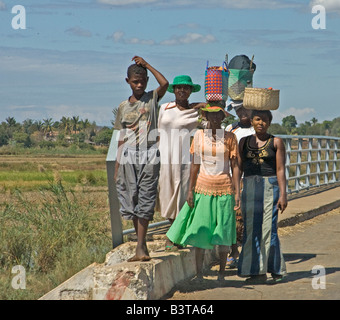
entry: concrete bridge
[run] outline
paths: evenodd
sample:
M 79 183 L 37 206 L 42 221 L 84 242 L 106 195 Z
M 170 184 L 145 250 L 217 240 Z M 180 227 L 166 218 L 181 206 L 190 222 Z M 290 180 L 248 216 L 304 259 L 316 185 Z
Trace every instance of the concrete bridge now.
M 107 254 L 106 261 L 102 264 L 93 263 L 42 297 L 41 300 L 153 300 L 166 299 L 175 286 L 179 284 L 186 285 L 186 281 L 195 275 L 195 260 L 193 248 L 188 248 L 170 253 L 164 251 L 164 242 L 161 235 L 152 234 L 152 229 L 148 244 L 152 260 L 147 262 L 133 262 L 127 263 L 126 260 L 134 254 L 135 242 L 131 241 L 120 245 Z M 326 213 L 340 206 L 340 186 L 338 182 L 330 186 L 322 186 L 301 192 L 297 194 L 290 194 L 288 198 L 289 202 L 286 211 L 279 218 L 279 228 L 291 226 Z M 215 251 L 206 251 L 205 264 L 207 273 L 216 257 Z M 316 245 L 311 242 L 306 244 L 310 246 Z M 191 295 L 188 299 L 194 299 Z M 247 297 L 238 296 L 242 299 Z M 250 299 L 255 296 L 250 295 Z

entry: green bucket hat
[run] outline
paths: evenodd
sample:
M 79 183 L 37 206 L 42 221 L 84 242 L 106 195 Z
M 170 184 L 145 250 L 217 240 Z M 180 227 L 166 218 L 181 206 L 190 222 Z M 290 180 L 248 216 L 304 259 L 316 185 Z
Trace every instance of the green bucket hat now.
M 172 93 L 174 93 L 174 86 L 179 85 L 188 85 L 192 87 L 192 92 L 196 92 L 200 91 L 201 87 L 199 84 L 193 84 L 191 77 L 186 75 L 181 75 L 175 77 L 172 84 L 169 84 L 168 88 L 167 90 Z
M 204 111 L 204 113 L 209 112 L 216 112 L 223 111 L 225 117 L 231 116 L 231 114 L 226 111 L 217 103 L 211 102 L 206 105 L 206 107 L 199 109 L 202 111 Z

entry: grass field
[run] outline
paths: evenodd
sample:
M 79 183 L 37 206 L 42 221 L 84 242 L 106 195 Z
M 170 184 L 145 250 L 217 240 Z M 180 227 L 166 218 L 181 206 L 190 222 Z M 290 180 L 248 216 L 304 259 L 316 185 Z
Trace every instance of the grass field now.
M 4 300 L 19 299 L 37 299 L 50 290 L 77 272 L 95 261 L 99 263 L 103 262 L 105 255 L 111 248 L 111 231 L 108 198 L 105 153 L 101 152 L 90 154 L 40 154 L 33 152 L 24 154 L 0 155 L 0 299 Z M 24 266 L 26 273 L 26 290 L 15 290 L 12 285 L 13 277 L 12 268 L 17 265 Z M 131 228 L 127 224 L 124 228 Z
M 78 152 L 74 154 L 54 153 L 38 153 L 35 149 L 33 152 L 5 155 L 0 153 L 0 300 L 36 300 L 93 262 L 103 263 L 106 253 L 112 249 L 112 243 L 106 167 L 106 153 L 102 151 L 82 154 Z M 13 288 L 12 282 L 16 274 L 12 274 L 12 268 L 19 265 L 23 266 L 26 272 L 26 288 L 22 290 Z M 132 222 L 123 221 L 123 229 L 133 228 Z M 161 220 L 159 213 L 155 213 L 155 221 Z
M 105 154 L 100 152 L 96 154 L 62 154 L 58 155 L 48 154 L 33 154 L 11 155 L 0 155 L 0 162 L 0 271 L 0 299 L 4 300 L 17 299 L 37 299 L 47 292 L 85 267 L 95 261 L 99 263 L 103 261 L 107 252 L 111 249 L 111 231 L 108 200 Z M 26 290 L 13 289 L 12 283 L 14 276 L 11 269 L 17 265 L 23 266 L 26 272 Z

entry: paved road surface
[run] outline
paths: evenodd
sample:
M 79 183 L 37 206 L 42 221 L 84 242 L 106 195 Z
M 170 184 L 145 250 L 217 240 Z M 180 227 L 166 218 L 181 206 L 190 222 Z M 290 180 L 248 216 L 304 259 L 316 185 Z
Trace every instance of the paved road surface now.
M 218 266 L 214 266 L 206 272 L 204 282 L 199 284 L 189 280 L 178 284 L 171 293 L 167 296 L 167 300 L 258 300 L 277 300 L 282 299 L 307 300 L 340 300 L 340 208 L 338 208 L 292 227 L 279 228 L 281 244 L 286 262 L 288 275 L 285 282 L 275 284 L 253 285 L 246 285 L 243 278 L 237 277 L 235 269 L 227 271 L 224 283 L 216 282 Z M 322 266 L 325 275 L 323 283 L 321 278 L 316 278 L 318 274 L 313 274 L 312 269 L 316 266 Z M 321 288 L 325 285 L 325 289 Z

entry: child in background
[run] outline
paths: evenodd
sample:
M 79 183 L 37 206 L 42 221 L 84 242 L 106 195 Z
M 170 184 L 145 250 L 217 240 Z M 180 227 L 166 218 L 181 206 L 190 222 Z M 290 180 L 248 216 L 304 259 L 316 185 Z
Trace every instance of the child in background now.
M 160 163 L 159 160 L 159 151 L 157 147 L 157 117 L 158 101 L 165 95 L 168 85 L 168 81 L 161 73 L 154 68 L 141 57 L 136 56 L 132 58 L 135 63 L 128 68 L 126 81 L 130 86 L 133 94 L 126 100 L 122 102 L 119 106 L 114 127 L 115 130 L 120 130 L 120 134 L 115 172 L 115 178 L 121 214 L 124 219 L 133 220 L 134 226 L 137 236 L 137 245 L 135 255 L 127 261 L 147 261 L 151 259 L 146 244 L 146 235 L 149 222 L 153 219 L 159 174 Z M 148 82 L 147 69 L 151 72 L 159 84 L 158 88 L 152 91 L 145 92 Z
M 235 134 L 238 142 L 244 137 L 256 133 L 251 123 L 251 115 L 252 111 L 244 107 L 242 103 L 232 103 L 231 106 L 235 111 L 239 119 L 240 120 L 236 122 L 227 126 L 226 129 L 227 132 L 231 132 Z M 232 247 L 231 253 L 227 259 L 227 267 L 236 269 L 239 255 L 238 246 L 236 242 Z M 236 215 L 237 242 L 242 243 L 243 227 L 243 222 L 242 217 L 241 210 L 237 210 Z M 242 178 L 241 180 L 240 188 L 242 191 Z

